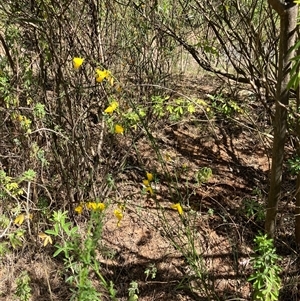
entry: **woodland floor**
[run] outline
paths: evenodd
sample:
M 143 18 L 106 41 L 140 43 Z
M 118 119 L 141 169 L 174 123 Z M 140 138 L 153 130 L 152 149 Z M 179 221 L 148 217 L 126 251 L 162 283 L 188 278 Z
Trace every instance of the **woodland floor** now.
M 263 205 L 268 187 L 268 179 L 270 147 L 271 140 L 259 134 L 256 129 L 266 121 L 260 113 L 260 106 L 253 101 L 253 110 L 252 119 L 256 127 L 243 117 L 233 120 L 217 118 L 209 123 L 202 115 L 190 120 L 184 120 L 174 123 L 163 123 L 156 127 L 160 129 L 153 133 L 163 155 L 168 158 L 166 167 L 170 175 L 177 175 L 178 189 L 188 202 L 184 207 L 185 211 L 191 208 L 197 212 L 197 217 L 194 222 L 197 232 L 197 246 L 203 255 L 203 263 L 220 300 L 250 300 L 250 286 L 247 280 L 252 271 L 249 260 L 253 252 L 253 240 L 258 231 L 263 228 L 263 224 L 245 213 L 245 202 L 250 199 Z M 126 168 L 118 186 L 118 197 L 122 200 L 126 200 L 127 208 L 120 227 L 116 227 L 115 218 L 108 219 L 105 225 L 102 257 L 98 258 L 102 262 L 104 271 L 115 284 L 118 291 L 118 300 L 127 300 L 129 283 L 134 280 L 139 284 L 139 301 L 160 300 L 170 301 L 189 300 L 209 300 L 204 295 L 191 293 L 187 286 L 186 277 L 192 275 L 182 255 L 172 245 L 164 233 L 157 207 L 164 208 L 170 226 L 176 228 L 180 222 L 177 212 L 168 209 L 174 201 L 169 194 L 161 164 L 155 160 L 156 156 L 146 137 L 141 137 L 136 143 L 142 158 L 136 158 L 133 153 L 131 168 Z M 59 270 L 62 264 L 59 259 L 53 259 L 53 247 L 49 246 L 47 250 L 25 244 L 22 251 L 9 254 L 2 260 L 0 274 L 0 300 L 14 300 L 13 296 L 15 279 L 23 270 L 27 270 L 31 279 L 32 301 L 56 301 L 69 300 L 70 293 Z M 278 254 L 283 257 L 281 263 L 283 270 L 281 275 L 284 286 L 280 300 L 299 300 L 298 286 L 299 280 L 298 259 L 293 242 L 293 213 L 294 205 L 288 183 L 293 184 L 293 179 L 287 178 L 279 217 L 278 239 L 276 243 Z M 207 93 L 214 95 L 220 86 L 220 81 L 216 78 L 199 77 L 187 80 L 174 88 L 186 95 L 207 99 Z M 154 173 L 157 180 L 155 197 L 141 195 L 141 181 L 145 173 L 138 166 L 141 161 L 148 169 Z M 197 185 L 195 175 L 201 167 L 211 167 L 213 175 L 206 184 Z M 153 265 L 157 270 L 155 278 L 146 277 L 145 270 Z M 85 222 L 86 216 L 77 216 L 73 218 L 79 227 Z M 244 101 L 242 97 L 236 101 Z

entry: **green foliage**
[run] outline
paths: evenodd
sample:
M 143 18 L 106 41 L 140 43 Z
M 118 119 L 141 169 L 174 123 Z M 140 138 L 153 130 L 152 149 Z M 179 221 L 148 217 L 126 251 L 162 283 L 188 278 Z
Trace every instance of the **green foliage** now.
M 0 195 L 1 195 L 8 198 L 10 197 L 14 198 L 19 196 L 23 194 L 24 192 L 20 185 L 21 184 L 25 182 L 29 182 L 34 180 L 36 176 L 36 172 L 32 169 L 28 169 L 28 170 L 24 172 L 18 177 L 13 178 L 7 175 L 5 171 L 4 170 L 0 170 Z
M 264 206 L 257 201 L 257 199 L 251 198 L 247 198 L 243 200 L 243 211 L 246 215 L 249 218 L 253 218 L 256 220 L 261 222 L 265 220 L 265 210 Z
M 40 197 L 38 200 L 37 207 L 41 213 L 45 216 L 50 217 L 49 203 L 47 199 L 47 198 L 44 197 Z
M 1 216 L 0 214 L 0 226 L 1 228 L 5 228 L 9 226 L 10 222 L 10 220 L 6 215 L 2 214 Z
M 10 250 L 9 249 L 9 243 L 5 241 L 1 242 L 0 243 L 0 258 L 1 258 L 7 254 L 8 254 Z
M 55 246 L 56 250 L 53 255 L 55 257 L 61 254 L 63 255 L 65 268 L 67 274 L 70 274 L 66 281 L 74 286 L 74 283 L 76 288 L 72 289 L 73 294 L 73 298 L 77 298 L 78 301 L 101 301 L 101 294 L 98 292 L 90 278 L 91 271 L 93 271 L 102 285 L 109 294 L 112 300 L 116 300 L 116 291 L 112 282 L 108 282 L 101 273 L 101 268 L 96 258 L 96 250 L 101 244 L 103 221 L 104 213 L 100 210 L 92 210 L 91 213 L 89 223 L 86 230 L 86 236 L 83 241 L 78 231 L 78 228 L 68 221 L 68 212 L 57 211 L 53 213 L 52 220 L 53 224 L 53 228 L 45 231 L 46 235 L 51 235 L 59 241 Z
M 36 172 L 34 170 L 30 169 L 26 171 L 21 175 L 21 176 L 19 180 L 20 182 L 27 181 L 32 181 L 34 180 L 36 176 Z
M 299 173 L 300 169 L 300 157 L 296 156 L 292 157 L 294 158 L 288 159 L 289 170 L 290 170 L 292 174 L 297 175 Z
M 31 153 L 30 155 L 36 159 L 41 163 L 42 167 L 47 166 L 49 166 L 49 162 L 47 161 L 46 156 L 44 149 L 40 148 L 36 142 L 33 142 L 31 146 Z
M 16 249 L 22 246 L 23 244 L 24 234 L 27 232 L 23 229 L 18 229 L 12 232 L 8 233 L 8 236 L 10 244 L 13 248 L 14 249 Z
M 34 109 L 34 116 L 40 119 L 43 119 L 44 118 L 46 114 L 45 109 L 45 105 L 39 102 L 35 104 Z
M 13 179 L 12 177 L 7 176 L 5 171 L 1 170 L 0 173 L 0 188 L 1 194 L 4 196 L 13 196 L 11 197 L 17 196 L 23 194 L 23 191 L 19 186 L 17 179 Z
M 292 89 L 290 88 L 296 89 L 298 88 L 300 80 L 300 75 L 299 71 L 300 63 L 300 55 L 297 55 L 292 59 L 292 67 L 290 71 L 290 76 L 291 74 L 290 80 L 288 84 L 288 89 Z M 299 52 L 300 45 L 300 41 L 298 41 L 290 51 L 295 51 L 296 55 Z
M 115 182 L 114 178 L 112 174 L 107 174 L 106 181 L 107 181 L 107 185 L 112 188 L 116 187 L 115 186 Z
M 11 97 L 11 93 L 10 90 L 11 88 L 8 77 L 3 74 L 0 74 L 0 94 L 3 98 L 6 105 L 6 108 L 9 108 L 11 105 L 16 106 L 18 104 L 16 100 Z
M 146 282 L 149 276 L 151 276 L 151 279 L 155 279 L 157 273 L 157 269 L 155 265 L 156 264 L 149 264 L 147 268 L 144 273 L 146 274 Z
M 166 105 L 166 109 L 169 113 L 170 117 L 170 120 L 174 121 L 178 121 L 184 115 L 185 109 L 188 111 L 187 108 L 185 108 L 186 101 L 183 99 L 178 98 L 180 99 L 175 99 L 174 102 L 172 102 Z
M 156 115 L 160 118 L 164 117 L 166 113 L 165 110 L 165 103 L 168 101 L 169 97 L 170 96 L 163 97 L 156 95 L 151 97 L 152 104 L 152 108 L 155 115 Z
M 213 176 L 212 169 L 208 167 L 204 167 L 200 169 L 196 172 L 196 173 L 195 177 L 198 184 L 199 185 L 203 184 L 201 183 L 205 183 Z
M 133 109 L 130 109 L 123 113 L 122 116 L 124 118 L 127 125 L 127 126 L 132 127 L 136 129 L 137 125 L 139 125 L 146 115 L 146 111 L 145 110 L 142 106 L 138 106 Z
M 185 116 L 189 116 L 195 113 L 197 108 L 200 106 L 208 106 L 203 100 L 194 100 L 187 98 L 178 98 L 171 101 L 169 96 L 163 97 L 157 95 L 151 97 L 152 103 L 152 108 L 153 112 L 158 118 L 162 118 L 167 117 L 171 121 L 177 121 Z
M 254 291 L 253 296 L 253 301 L 274 301 L 278 300 L 279 292 L 281 285 L 281 280 L 279 276 L 281 269 L 278 265 L 279 256 L 277 255 L 273 244 L 273 240 L 268 238 L 267 235 L 259 234 L 254 240 L 256 246 L 255 248 L 256 256 L 251 259 L 253 265 L 254 273 L 250 276 L 248 280 L 252 283 Z
M 228 99 L 221 94 L 219 95 L 214 96 L 209 94 L 207 94 L 208 97 L 212 102 L 211 106 L 214 111 L 215 112 L 229 117 L 232 116 L 237 113 L 243 113 L 243 111 L 241 107 L 234 101 L 230 99 Z
M 179 62 L 184 60 L 183 48 L 193 49 L 194 58 L 199 54 L 207 69 L 223 60 L 224 53 L 229 53 L 242 69 L 244 62 L 239 41 L 235 40 L 235 36 L 242 37 L 239 23 L 247 22 L 260 30 L 253 35 L 250 27 L 245 38 L 251 40 L 247 46 L 265 49 L 276 43 L 256 43 L 266 31 L 260 23 L 266 4 L 260 0 L 253 10 L 253 21 L 243 17 L 251 15 L 253 2 L 247 1 L 235 6 L 228 2 L 215 7 L 214 1 L 200 2 L 180 2 L 165 0 L 146 3 L 138 0 L 124 3 L 116 1 L 61 1 L 60 5 L 50 0 L 30 3 L 26 1 L 4 1 L 5 9 L 1 12 L 4 40 L 0 46 L 7 46 L 9 51 L 0 57 L 0 117 L 4 140 L 0 154 L 7 172 L 0 170 L 0 196 L 5 212 L 0 218 L 0 225 L 4 240 L 0 245 L 0 255 L 6 253 L 9 246 L 17 249 L 21 247 L 25 239 L 30 239 L 48 223 L 51 214 L 52 228 L 39 235 L 45 247 L 55 241 L 55 250 L 53 256 L 64 261 L 63 273 L 72 289 L 72 298 L 80 301 L 105 299 L 98 291 L 100 286 L 112 299 L 116 301 L 116 290 L 113 282 L 103 277 L 102 268 L 96 257 L 102 252 L 104 212 L 90 211 L 87 223 L 84 215 L 76 227 L 62 208 L 71 208 L 76 200 L 86 200 L 100 194 L 104 199 L 112 198 L 115 192 L 119 199 L 123 197 L 134 198 L 136 187 L 123 187 L 142 183 L 131 183 L 136 175 L 136 170 L 125 173 L 125 165 L 142 168 L 145 161 L 155 164 L 160 160 L 164 174 L 154 181 L 143 186 L 150 202 L 157 201 L 155 193 L 165 191 L 165 179 L 170 178 L 168 164 L 163 164 L 159 148 L 155 149 L 158 158 L 148 156 L 148 143 L 155 147 L 157 142 L 151 139 L 150 128 L 157 119 L 168 124 L 210 112 L 230 116 L 243 111 L 236 102 L 221 95 L 209 97 L 209 101 L 193 98 L 198 92 L 197 86 L 190 97 L 183 94 L 181 89 L 190 78 L 183 74 L 171 89 L 167 88 L 171 68 L 179 69 Z M 188 288 L 208 297 L 213 289 L 205 265 L 196 225 L 200 212 L 185 211 L 186 197 L 183 192 L 191 193 L 189 183 L 184 184 L 180 176 L 191 174 L 200 186 L 212 177 L 212 168 L 205 167 L 192 174 L 191 170 L 179 163 L 181 170 L 175 173 L 179 183 L 169 183 L 170 198 L 177 204 L 167 210 L 156 204 L 167 236 L 183 255 L 192 273 Z M 250 48 L 247 54 L 255 66 L 242 76 L 255 82 L 261 78 L 269 78 L 269 63 L 263 60 L 260 54 Z M 111 70 L 113 77 L 98 82 L 95 77 L 95 68 Z M 137 301 L 139 292 L 137 282 L 132 281 L 129 290 L 129 301 Z M 245 209 L 247 214 L 259 216 L 260 210 L 250 200 Z M 156 265 L 149 265 L 145 271 L 146 279 L 155 279 L 157 272 Z M 80 68 L 73 68 L 72 63 L 73 56 L 82 56 L 84 62 Z M 174 208 L 174 216 L 179 217 L 174 225 L 164 217 Z M 124 126 L 124 136 L 116 136 L 115 124 Z M 229 18 L 234 23 L 216 22 L 216 15 Z M 224 41 L 222 33 L 231 27 L 236 31 L 223 36 L 231 38 Z M 140 132 L 149 134 L 149 139 L 138 140 Z M 27 225 L 32 225 L 33 235 L 25 235 Z M 219 46 L 223 43 L 227 47 L 232 47 L 233 51 L 225 51 Z M 111 112 L 104 112 L 115 102 L 119 103 Z M 36 213 L 34 223 L 28 215 L 30 211 Z M 214 35 L 214 23 L 220 33 L 217 39 Z M 184 38 L 192 36 L 194 41 L 184 43 Z M 124 212 L 121 208 L 117 214 L 121 221 Z M 203 28 L 207 28 L 210 38 L 203 34 Z M 211 18 L 209 28 L 202 25 Z M 139 153 L 139 145 L 143 144 L 143 153 Z M 214 216 L 214 208 L 210 208 L 208 213 Z M 273 57 L 269 53 L 268 61 L 273 62 Z M 209 17 L 201 11 L 203 5 Z M 77 212 L 84 210 L 78 205 Z M 232 71 L 225 66 L 226 73 Z M 16 219 L 13 226 L 12 214 Z M 261 63 L 263 74 L 259 73 Z M 140 206 L 137 211 L 145 210 Z M 181 185 L 181 191 L 175 191 Z
M 139 290 L 138 287 L 138 283 L 136 281 L 132 281 L 130 284 L 130 287 L 128 288 L 129 296 L 128 301 L 137 301 L 138 299 Z
M 27 229 L 21 226 L 24 222 L 25 219 L 30 220 L 32 216 L 31 214 L 27 214 L 21 213 L 21 206 L 19 205 L 14 207 L 10 207 L 10 214 L 14 214 L 16 217 L 13 223 L 4 213 L 0 217 L 0 228 L 2 232 L 2 240 L 0 244 L 0 257 L 10 252 L 11 248 L 17 250 L 22 247 L 25 240 L 26 236 Z M 28 223 L 25 224 L 28 225 Z M 11 225 L 14 224 L 14 226 Z
M 2 214 L 0 216 L 0 227 L 1 231 L 4 231 L 1 233 L 6 233 L 4 232 L 8 231 L 10 224 L 10 220 L 6 215 Z M 4 241 L 0 242 L 0 258 L 9 252 L 9 244 L 8 242 L 3 240 Z M 0 197 L 1 199 L 1 194 Z
M 31 280 L 27 272 L 25 271 L 23 271 L 17 279 L 16 282 L 17 286 L 15 294 L 18 298 L 18 300 L 23 301 L 29 301 L 31 297 L 31 291 L 30 282 Z

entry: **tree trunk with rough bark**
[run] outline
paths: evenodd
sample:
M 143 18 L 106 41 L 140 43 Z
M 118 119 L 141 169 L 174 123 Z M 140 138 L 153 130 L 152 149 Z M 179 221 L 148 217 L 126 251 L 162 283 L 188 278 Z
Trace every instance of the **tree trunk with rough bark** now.
M 295 42 L 297 23 L 298 6 L 291 0 L 289 0 L 284 3 L 278 0 L 269 0 L 269 2 L 272 7 L 280 16 L 280 31 L 279 54 L 279 61 L 276 92 L 276 109 L 274 123 L 274 137 L 272 153 L 272 161 L 269 193 L 268 198 L 266 212 L 265 231 L 270 237 L 274 237 L 276 226 L 276 218 L 281 189 L 285 141 L 287 129 L 287 108 L 289 104 L 289 94 L 288 85 L 290 78 L 290 72 L 291 60 L 293 57 L 293 51 L 290 51 Z
M 300 174 L 299 172 L 297 176 L 296 189 L 296 200 L 295 219 L 295 236 L 297 245 L 300 246 Z M 297 117 L 296 126 L 296 132 L 298 139 L 296 140 L 297 144 L 296 143 L 297 151 L 297 156 L 300 157 L 300 119 L 298 118 Z M 299 117 L 300 115 L 300 89 L 299 84 L 296 90 L 296 112 Z M 298 48 L 297 51 L 297 56 L 299 56 L 300 54 L 300 48 Z M 299 66 L 297 71 L 296 69 L 296 72 L 300 73 L 300 69 Z M 298 31 L 298 40 L 299 38 L 299 29 Z

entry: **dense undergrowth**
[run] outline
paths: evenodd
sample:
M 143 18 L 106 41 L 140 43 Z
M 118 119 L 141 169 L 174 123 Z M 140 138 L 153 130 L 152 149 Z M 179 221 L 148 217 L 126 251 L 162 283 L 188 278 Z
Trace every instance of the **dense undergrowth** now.
M 273 241 L 258 232 L 263 229 L 266 176 L 260 166 L 268 166 L 269 140 L 272 136 L 270 115 L 258 101 L 260 97 L 244 83 L 226 82 L 202 72 L 200 76 L 193 76 L 198 70 L 175 40 L 154 25 L 157 18 L 165 13 L 174 14 L 184 30 L 186 23 L 194 19 L 180 6 L 171 8 L 166 1 L 160 5 L 129 2 L 78 1 L 39 1 L 2 4 L 0 35 L 1 40 L 0 73 L 0 211 L 1 242 L 0 247 L 3 269 L 7 269 L 9 258 L 27 258 L 26 264 L 17 267 L 20 271 L 16 279 L 3 281 L 0 293 L 1 298 L 23 300 L 67 300 L 227 300 L 249 300 L 252 294 L 256 300 L 277 300 L 283 278 L 294 289 L 298 281 L 287 275 L 281 278 L 279 263 L 285 263 L 275 252 Z M 130 266 L 120 270 L 123 249 L 108 238 L 111 230 L 120 235 L 131 227 L 134 221 L 139 228 L 147 225 L 150 237 L 156 231 L 160 239 L 150 242 L 155 245 L 166 241 L 169 249 L 162 257 L 166 263 L 169 252 L 176 252 L 178 276 L 172 275 L 170 265 L 166 291 L 171 295 L 151 295 L 149 285 L 162 286 L 166 281 L 155 260 L 145 263 L 143 258 L 139 261 L 144 279 L 137 272 L 129 273 Z M 36 288 L 29 258 L 41 254 L 54 264 L 59 283 L 55 290 L 49 275 Z M 231 183 L 219 170 L 228 165 L 228 173 L 244 180 L 242 185 L 220 198 L 215 197 L 219 184 L 235 187 L 235 179 Z M 224 237 L 231 252 L 226 260 L 216 262 L 209 258 L 216 257 L 217 235 Z M 207 43 L 199 46 L 206 48 L 205 58 L 224 63 L 226 56 Z M 261 157 L 262 165 L 251 169 L 247 157 Z M 223 265 L 228 269 L 228 278 L 220 276 Z M 225 225 L 225 230 L 220 234 L 217 230 Z M 192 79 L 200 81 L 191 86 Z M 236 193 L 239 188 L 243 196 Z M 185 34 L 192 35 L 187 29 Z

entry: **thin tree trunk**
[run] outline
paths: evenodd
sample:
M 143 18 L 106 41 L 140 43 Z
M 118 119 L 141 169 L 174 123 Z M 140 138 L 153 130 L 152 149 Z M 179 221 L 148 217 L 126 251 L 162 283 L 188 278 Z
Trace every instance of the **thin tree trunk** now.
M 270 187 L 267 204 L 266 213 L 265 230 L 270 237 L 274 237 L 276 225 L 276 218 L 281 189 L 285 141 L 287 129 L 287 108 L 289 104 L 289 93 L 287 86 L 290 79 L 290 72 L 291 58 L 293 58 L 293 52 L 289 50 L 294 46 L 295 38 L 296 34 L 298 6 L 291 1 L 283 4 L 278 0 L 269 0 L 270 4 L 277 12 L 280 16 L 280 33 L 279 56 L 279 61 L 276 92 L 276 109 L 274 123 L 274 137 L 272 155 L 272 163 L 271 170 Z
M 295 236 L 297 245 L 300 246 L 300 174 L 299 172 L 297 176 L 296 193 L 296 201 L 295 218 Z M 299 148 L 298 150 L 298 156 L 299 154 Z
M 295 218 L 295 236 L 297 245 L 300 246 L 300 174 L 299 172 L 297 176 L 296 189 L 296 199 Z M 296 125 L 297 140 L 296 148 L 297 146 L 297 155 L 299 158 L 300 154 L 300 144 L 299 140 L 300 136 L 300 121 L 298 116 L 297 118 Z M 298 85 L 296 92 L 296 112 L 299 117 L 300 112 L 300 88 Z M 298 48 L 297 51 L 297 55 L 300 55 L 300 48 Z M 300 72 L 300 68 L 295 72 Z M 299 29 L 298 31 L 298 39 L 299 37 Z

